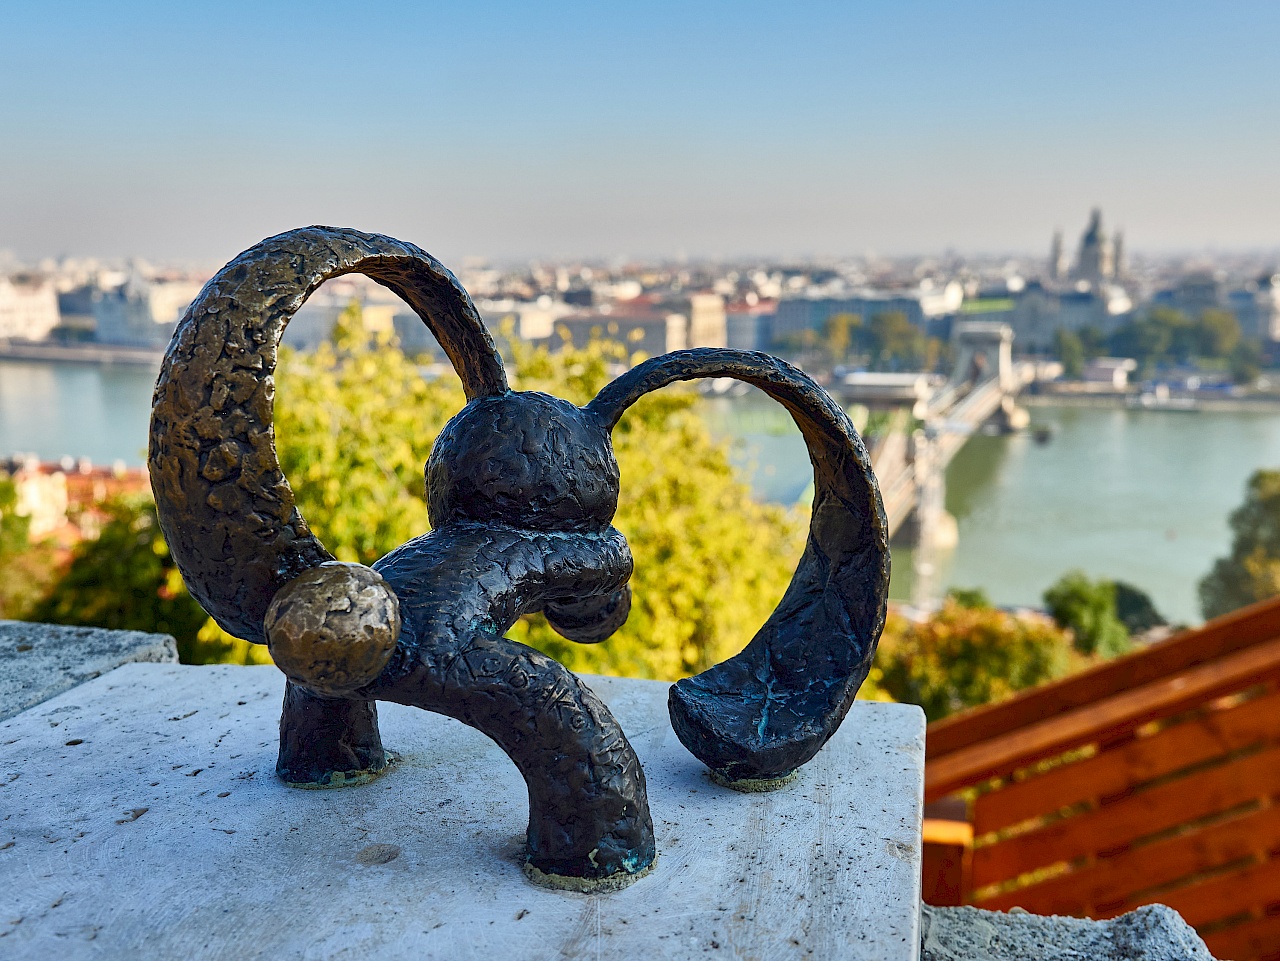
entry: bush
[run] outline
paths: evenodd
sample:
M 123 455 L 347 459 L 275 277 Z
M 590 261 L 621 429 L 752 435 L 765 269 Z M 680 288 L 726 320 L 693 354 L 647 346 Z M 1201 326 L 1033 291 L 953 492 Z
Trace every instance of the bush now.
M 1248 479 L 1244 503 L 1230 515 L 1229 523 L 1234 538 L 1228 556 L 1217 560 L 1199 586 L 1202 613 L 1208 620 L 1244 606 L 1280 594 L 1280 470 L 1258 470 Z
M 603 645 L 583 646 L 562 639 L 539 616 L 525 617 L 509 635 L 544 650 L 574 669 L 670 680 L 699 671 L 744 647 L 781 597 L 803 547 L 807 527 L 805 511 L 756 503 L 746 482 L 730 464 L 727 445 L 713 441 L 698 411 L 699 396 L 690 389 L 670 388 L 637 402 L 615 429 L 614 442 L 623 482 L 615 525 L 629 538 L 635 559 L 632 612 L 626 625 Z M 276 410 L 278 454 L 301 511 L 324 544 L 339 558 L 368 564 L 428 528 L 422 469 L 440 429 L 465 401 L 455 377 L 427 380 L 391 341 L 365 335 L 358 311 L 347 311 L 335 332 L 335 343 L 306 354 L 281 351 Z M 223 633 L 189 597 L 169 556 L 150 503 L 123 508 L 97 542 L 82 544 L 66 577 L 29 616 L 49 621 L 169 632 L 177 636 L 184 661 L 263 661 L 267 652 Z M 600 344 L 554 353 L 513 342 L 513 384 L 520 389 L 540 389 L 582 404 L 609 380 L 622 348 Z
M 968 607 L 948 598 L 940 610 L 921 623 L 913 623 L 891 612 L 878 651 L 868 697 L 882 692 L 895 700 L 920 704 L 931 722 L 963 709 L 1003 700 L 1020 690 L 1058 678 L 1089 663 L 1073 646 L 1070 636 L 1042 617 L 1022 616 L 987 607 Z
M 1131 645 L 1128 631 L 1117 615 L 1115 583 L 1107 580 L 1091 581 L 1082 571 L 1072 571 L 1062 577 L 1044 593 L 1044 602 L 1057 624 L 1072 631 L 1076 648 L 1083 654 L 1111 657 L 1129 650 Z

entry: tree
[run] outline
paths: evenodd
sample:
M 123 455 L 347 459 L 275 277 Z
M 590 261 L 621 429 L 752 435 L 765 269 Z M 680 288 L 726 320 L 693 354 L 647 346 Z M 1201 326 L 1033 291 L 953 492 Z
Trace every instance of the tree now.
M 1235 316 L 1230 312 L 1219 309 L 1207 309 L 1201 315 L 1196 325 L 1197 352 L 1201 356 L 1211 358 L 1228 358 L 1241 341 L 1241 328 Z
M 669 680 L 697 672 L 735 653 L 748 642 L 779 601 L 801 552 L 806 534 L 805 512 L 756 502 L 748 485 L 729 463 L 727 444 L 713 441 L 698 410 L 698 395 L 690 389 L 668 389 L 644 398 L 628 411 L 613 435 L 622 480 L 615 525 L 628 537 L 635 559 L 632 612 L 624 628 L 598 646 L 579 646 L 555 634 L 540 615 L 527 618 L 513 628 L 509 635 L 545 651 L 574 669 Z M 518 388 L 549 391 L 580 404 L 591 398 L 609 379 L 609 362 L 616 359 L 617 349 L 604 344 L 553 354 L 515 342 L 511 345 Z
M 1062 577 L 1044 593 L 1044 602 L 1054 619 L 1061 627 L 1068 628 L 1073 632 L 1075 646 L 1082 654 L 1112 657 L 1128 650 L 1131 646 L 1128 630 L 1116 614 L 1116 583 L 1107 580 L 1091 581 L 1082 571 L 1072 571 Z
M 1180 311 L 1166 307 L 1154 307 L 1143 315 L 1121 326 L 1112 334 L 1110 345 L 1113 355 L 1136 359 L 1145 374 L 1156 366 L 1171 363 L 1187 363 L 1197 349 L 1197 330 Z
M 1089 663 L 1073 646 L 1069 636 L 1042 617 L 1020 616 L 988 607 L 966 606 L 948 598 L 940 610 L 922 622 L 914 623 L 892 612 L 882 636 L 872 675 L 863 695 L 885 694 L 897 700 L 921 705 L 930 722 L 962 709 L 1002 700 L 1023 689 L 1058 678 Z
M 946 598 L 963 608 L 970 609 L 988 609 L 992 607 L 990 599 L 986 592 L 981 588 L 969 588 L 951 587 L 947 593 Z
M 1226 557 L 1218 559 L 1198 587 L 1202 612 L 1206 619 L 1217 617 L 1249 604 L 1280 594 L 1280 470 L 1258 470 L 1248 479 L 1244 502 L 1230 516 L 1229 523 L 1233 537 L 1231 549 Z
M 853 342 L 853 331 L 861 325 L 861 318 L 857 314 L 839 313 L 829 317 L 824 324 L 824 337 L 825 345 L 833 364 L 841 364 L 846 361 Z
M 340 316 L 331 339 L 309 354 L 282 350 L 277 376 L 276 431 L 279 458 L 301 511 L 328 549 L 342 560 L 371 564 L 392 548 L 429 529 L 424 493 L 423 468 L 437 434 L 449 417 L 463 406 L 465 398 L 456 377 L 426 380 L 387 335 L 365 332 L 358 304 L 351 306 Z
M 1242 385 L 1252 385 L 1259 377 L 1263 360 L 1261 344 L 1255 340 L 1242 340 L 1233 350 L 1229 358 L 1229 364 L 1232 378 L 1234 383 Z
M 1107 348 L 1107 337 L 1099 327 L 1092 325 L 1086 325 L 1079 328 L 1075 332 L 1082 346 L 1085 360 L 1091 360 L 1104 354 Z
M 178 639 L 180 657 L 190 663 L 229 653 L 222 650 L 200 650 L 199 634 L 208 617 L 187 592 L 161 534 L 154 505 L 147 496 L 114 501 L 105 506 L 108 518 L 97 539 L 83 541 L 74 549 L 69 566 L 47 594 L 25 613 L 25 619 L 60 624 L 167 633 Z M 240 641 L 242 655 L 249 646 Z
M 1078 379 L 1082 376 L 1085 359 L 1084 348 L 1080 338 L 1073 332 L 1064 328 L 1058 328 L 1054 334 L 1054 354 L 1063 365 L 1063 375 L 1069 379 Z
M 727 444 L 713 441 L 699 413 L 696 390 L 671 388 L 645 398 L 628 411 L 613 436 L 623 484 L 615 524 L 629 537 L 636 563 L 631 618 L 618 634 L 598 646 L 579 646 L 556 635 L 540 616 L 525 618 L 510 635 L 547 651 L 575 669 L 671 679 L 702 670 L 744 646 L 781 598 L 805 541 L 805 512 L 757 503 L 729 460 Z M 426 380 L 388 338 L 364 333 L 357 309 L 345 313 L 330 344 L 308 354 L 281 351 L 275 421 L 279 456 L 303 514 L 327 547 L 342 559 L 368 563 L 428 528 L 422 471 L 437 434 L 465 400 L 454 377 Z M 224 634 L 189 597 L 168 554 L 150 502 L 122 506 L 99 540 L 81 545 L 67 575 L 29 616 L 55 622 L 166 631 L 178 637 L 183 660 L 263 660 L 266 651 Z M 622 346 L 598 344 L 554 353 L 512 342 L 514 387 L 545 390 L 580 404 L 593 397 L 625 355 Z
M 900 311 L 888 311 L 873 315 L 869 328 L 872 363 L 877 369 L 918 369 L 922 364 L 926 346 L 924 334 Z
M 23 611 L 38 599 L 54 579 L 55 567 L 55 549 L 48 543 L 31 544 L 29 540 L 29 518 L 18 513 L 18 492 L 14 480 L 0 473 L 0 569 L 4 570 L 0 582 L 0 617 L 20 617 Z
M 1126 582 L 1118 580 L 1114 582 L 1116 614 L 1131 635 L 1141 634 L 1154 628 L 1167 625 L 1167 620 L 1158 612 L 1149 594 Z

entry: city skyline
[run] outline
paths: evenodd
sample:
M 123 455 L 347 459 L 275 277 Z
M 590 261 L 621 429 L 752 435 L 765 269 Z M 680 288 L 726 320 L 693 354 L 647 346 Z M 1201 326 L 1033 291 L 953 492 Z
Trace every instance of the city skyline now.
M 1280 143 L 1280 68 L 1267 48 L 1280 23 L 1280 8 L 1256 2 L 1105 5 L 1093 1 L 1031 10 L 1009 3 L 809 4 L 785 11 L 758 4 L 541 6 L 490 3 L 429 10 L 390 4 L 356 14 L 336 5 L 251 7 L 239 3 L 173 8 L 132 1 L 111 12 L 76 4 L 14 10 L 0 48 L 0 244 L 22 259 L 69 255 L 220 263 L 262 236 L 314 221 L 354 226 L 410 239 L 443 258 L 828 256 L 1000 252 L 1043 257 L 1055 228 L 1073 237 L 1090 207 L 1101 206 L 1132 254 L 1280 249 L 1280 182 L 1270 172 Z

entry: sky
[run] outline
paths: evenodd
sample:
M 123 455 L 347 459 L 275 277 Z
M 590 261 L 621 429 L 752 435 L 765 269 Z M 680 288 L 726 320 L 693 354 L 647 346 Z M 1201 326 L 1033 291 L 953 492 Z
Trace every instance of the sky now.
M 0 0 L 0 246 L 23 260 L 68 254 L 220 264 L 265 236 L 312 222 L 355 227 L 409 239 L 443 258 L 824 256 L 1046 251 L 1055 227 L 1073 243 L 1096 204 L 1136 251 L 1280 249 L 1280 4 L 1272 0 L 1072 0 L 873 0 L 822 2 L 395 2 L 33 3 Z

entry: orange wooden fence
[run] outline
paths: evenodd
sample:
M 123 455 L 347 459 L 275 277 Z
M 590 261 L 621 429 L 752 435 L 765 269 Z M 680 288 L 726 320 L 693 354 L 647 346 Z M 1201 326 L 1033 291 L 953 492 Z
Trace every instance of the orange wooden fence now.
M 1216 957 L 1243 960 L 1280 958 L 1280 604 L 1280 599 L 1263 602 L 1069 678 L 930 725 L 926 742 L 925 901 L 1105 918 L 1151 902 L 1169 904 L 1197 928 Z

